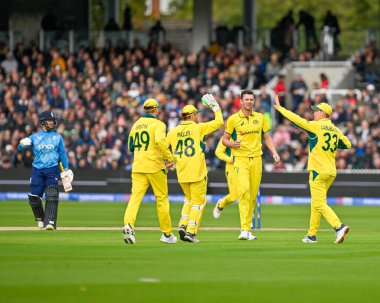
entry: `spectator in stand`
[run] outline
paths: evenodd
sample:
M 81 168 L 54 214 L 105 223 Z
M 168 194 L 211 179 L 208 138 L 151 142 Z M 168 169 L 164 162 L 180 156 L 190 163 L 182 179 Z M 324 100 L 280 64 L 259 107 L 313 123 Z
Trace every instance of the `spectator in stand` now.
M 120 29 L 119 25 L 116 22 L 115 18 L 111 17 L 108 21 L 104 28 L 105 31 L 119 31 Z
M 326 74 L 325 73 L 321 73 L 320 76 L 321 81 L 320 88 L 325 89 L 329 88 L 329 80 Z
M 334 42 L 334 48 L 335 52 L 338 52 L 340 49 L 340 44 L 338 38 L 339 35 L 341 31 L 339 25 L 338 20 L 336 16 L 332 14 L 330 10 L 328 10 L 324 18 L 323 25 L 323 27 L 327 26 L 331 32 L 333 36 Z
M 133 29 L 132 22 L 132 18 L 131 7 L 128 5 L 127 4 L 124 10 L 124 16 L 123 14 L 124 19 L 123 26 L 123 30 L 130 31 Z
M 160 20 L 158 20 L 151 28 L 149 32 L 149 35 L 151 40 L 159 43 L 163 43 L 165 40 L 166 31 L 164 27 L 162 25 Z
M 318 41 L 316 33 L 315 22 L 314 17 L 310 14 L 304 10 L 299 11 L 299 20 L 296 26 L 297 30 L 301 25 L 303 25 L 305 30 L 306 48 L 308 51 L 311 47 L 313 42 L 313 44 L 314 44 L 318 45 Z M 311 39 L 312 40 L 312 44 L 311 41 Z
M 284 106 L 286 101 L 286 90 L 287 92 L 285 81 L 285 75 L 280 73 L 278 77 L 278 80 L 276 84 L 273 89 L 273 90 L 277 96 L 278 95 L 281 106 Z M 279 115 L 276 111 L 276 117 L 279 123 L 282 123 L 284 119 L 282 115 Z
M 13 70 L 17 70 L 18 64 L 19 63 L 15 60 L 12 52 L 8 52 L 8 53 L 5 60 L 1 63 L 1 66 L 4 70 L 6 74 L 6 75 L 10 75 Z
M 70 165 L 76 168 L 113 169 L 131 169 L 131 154 L 125 150 L 127 135 L 132 125 L 142 112 L 142 104 L 149 97 L 157 97 L 162 105 L 161 119 L 167 123 L 174 124 L 172 112 L 179 113 L 185 104 L 193 104 L 200 108 L 200 96 L 212 91 L 222 97 L 221 109 L 225 118 L 239 110 L 240 102 L 238 97 L 242 86 L 263 90 L 258 97 L 255 110 L 264 114 L 267 123 L 271 123 L 271 118 L 264 108 L 267 104 L 265 91 L 266 77 L 266 65 L 272 53 L 266 48 L 261 53 L 243 54 L 234 46 L 215 48 L 212 53 L 205 50 L 192 54 L 184 54 L 169 44 L 161 45 L 154 42 L 143 48 L 136 42 L 130 49 L 123 42 L 116 45 L 107 44 L 103 49 L 97 49 L 91 40 L 88 45 L 69 55 L 61 55 L 55 48 L 42 53 L 34 44 L 27 48 L 19 44 L 15 58 L 18 68 L 8 74 L 0 68 L 0 167 L 7 168 L 24 165 L 30 168 L 33 158 L 27 151 L 21 160 L 14 148 L 6 147 L 36 131 L 39 125 L 38 115 L 45 110 L 52 110 L 58 114 L 59 131 L 65 139 Z M 365 82 L 362 78 L 362 98 L 351 92 L 337 102 L 333 119 L 357 147 L 364 133 L 368 141 L 368 151 L 360 147 L 363 155 L 358 159 L 345 152 L 339 153 L 337 158 L 343 158 L 348 168 L 374 167 L 376 151 L 373 150 L 380 142 L 379 117 L 380 107 L 379 94 L 375 86 Z M 296 164 L 290 161 L 286 166 L 295 170 L 305 169 L 307 157 L 306 136 L 286 121 L 276 120 L 284 125 L 291 138 L 291 143 L 282 145 L 281 151 L 287 149 L 295 154 Z M 210 169 L 220 164 L 214 159 L 212 151 L 222 134 L 216 133 L 206 141 L 208 153 L 205 158 Z M 310 120 L 310 112 L 305 105 L 310 102 L 302 95 L 297 113 Z M 311 59 L 310 54 L 292 48 L 285 62 L 297 55 L 304 61 Z M 368 45 L 359 57 L 362 61 L 368 55 L 373 56 L 377 52 L 373 45 Z M 287 91 L 280 77 L 275 89 L 278 93 Z M 59 54 L 59 64 L 51 63 L 53 53 Z M 362 133 L 362 120 L 368 121 L 368 131 Z M 273 161 L 266 148 L 263 155 L 267 161 Z M 209 120 L 208 115 L 205 111 L 200 118 L 203 122 Z M 0 48 L 0 54 L 8 54 L 8 47 Z M 118 139 L 122 142 L 120 149 L 114 150 Z M 119 160 L 108 161 L 111 155 L 116 155 Z M 318 96 L 315 101 L 319 102 L 326 97 Z M 0 57 L 0 65 L 6 57 Z
M 265 73 L 267 81 L 269 81 L 275 76 L 279 73 L 282 67 L 280 63 L 279 62 L 279 57 L 277 53 L 273 53 L 270 57 L 270 61 L 266 64 L 266 68 Z
M 306 92 L 308 88 L 300 73 L 296 73 L 295 78 L 292 82 L 289 90 L 292 96 L 292 110 L 295 111 L 302 102 L 303 102 L 306 95 Z

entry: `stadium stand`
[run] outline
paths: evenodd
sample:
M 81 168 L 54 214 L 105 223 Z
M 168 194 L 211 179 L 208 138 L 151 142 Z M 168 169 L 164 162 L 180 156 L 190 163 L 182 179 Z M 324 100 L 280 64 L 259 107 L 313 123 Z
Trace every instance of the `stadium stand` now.
M 259 53 L 242 52 L 233 44 L 222 47 L 214 43 L 198 53 L 185 54 L 170 43 L 160 44 L 151 41 L 145 49 L 137 43 L 130 48 L 120 40 L 115 46 L 107 40 L 104 48 L 97 48 L 90 44 L 71 54 L 66 47 L 60 50 L 53 48 L 43 53 L 35 44 L 29 47 L 19 44 L 12 53 L 4 44 L 0 48 L 0 169 L 32 166 L 32 156 L 31 152 L 17 153 L 17 145 L 20 139 L 31 134 L 39 128 L 38 114 L 45 110 L 53 110 L 59 118 L 58 132 L 64 136 L 69 157 L 70 166 L 75 169 L 131 169 L 131 155 L 127 149 L 127 140 L 130 127 L 142 112 L 142 104 L 150 96 L 159 100 L 162 107 L 160 118 L 171 128 L 179 121 L 178 113 L 185 104 L 193 104 L 203 109 L 199 97 L 206 92 L 212 93 L 221 99 L 221 105 L 225 119 L 239 109 L 239 94 L 242 88 L 254 89 L 259 93 L 256 105 L 257 110 L 263 113 L 270 124 L 276 126 L 271 130 L 282 159 L 282 165 L 274 168 L 268 151 L 264 150 L 266 171 L 277 170 L 300 171 L 306 168 L 307 154 L 307 134 L 295 127 L 286 120 L 278 120 L 271 110 L 271 97 L 266 85 L 288 62 L 311 60 L 312 56 L 307 52 L 298 53 L 293 48 L 286 57 L 265 47 Z M 352 58 L 356 73 L 356 89 L 360 89 L 360 96 L 352 90 L 337 101 L 332 119 L 354 143 L 350 151 L 340 151 L 337 160 L 338 169 L 380 169 L 380 114 L 380 96 L 378 92 L 379 78 L 377 64 L 378 59 L 377 50 L 369 44 L 363 52 Z M 311 97 L 303 93 L 296 112 L 309 120 L 313 117 L 307 107 L 327 99 L 323 91 Z M 213 154 L 221 132 L 207 137 L 205 152 L 208 166 L 212 169 L 220 168 L 224 165 Z M 290 92 L 280 76 L 273 89 L 285 99 Z M 314 89 L 328 88 L 329 82 L 325 74 L 319 83 L 314 84 Z M 201 119 L 208 120 L 209 111 L 203 111 Z

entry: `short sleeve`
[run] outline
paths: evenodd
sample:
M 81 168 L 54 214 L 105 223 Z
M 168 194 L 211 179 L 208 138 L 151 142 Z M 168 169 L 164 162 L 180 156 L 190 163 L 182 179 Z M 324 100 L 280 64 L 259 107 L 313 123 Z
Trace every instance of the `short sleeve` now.
M 267 122 L 264 116 L 263 117 L 263 121 L 262 132 L 265 133 L 269 131 L 270 129 L 270 127 L 269 127 Z
M 231 135 L 233 134 L 235 126 L 234 124 L 234 120 L 233 117 L 229 117 L 227 120 L 226 125 L 225 132 Z

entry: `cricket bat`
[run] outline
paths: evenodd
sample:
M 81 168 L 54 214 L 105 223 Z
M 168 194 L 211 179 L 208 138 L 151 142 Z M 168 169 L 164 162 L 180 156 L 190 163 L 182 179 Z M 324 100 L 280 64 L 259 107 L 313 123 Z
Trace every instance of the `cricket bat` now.
M 65 176 L 67 177 L 62 178 L 62 184 L 65 192 L 68 192 L 72 190 L 72 186 L 69 176 Z M 60 167 L 62 173 L 64 170 L 62 163 L 60 161 Z

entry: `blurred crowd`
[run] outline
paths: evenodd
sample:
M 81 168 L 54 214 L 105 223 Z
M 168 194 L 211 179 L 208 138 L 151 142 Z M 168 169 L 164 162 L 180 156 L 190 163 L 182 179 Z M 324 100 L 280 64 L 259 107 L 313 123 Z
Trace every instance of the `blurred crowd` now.
M 262 112 L 270 125 L 277 125 L 272 130 L 274 139 L 283 161 L 279 167 L 271 167 L 272 160 L 268 150 L 263 150 L 268 170 L 276 169 L 301 170 L 306 168 L 307 150 L 307 134 L 293 126 L 287 121 L 274 116 L 271 105 L 271 97 L 266 88 L 268 81 L 278 74 L 288 61 L 304 61 L 312 59 L 312 52 L 299 53 L 293 48 L 285 55 L 265 48 L 256 54 L 251 51 L 241 52 L 234 44 L 223 47 L 215 43 L 197 53 L 184 54 L 169 43 L 159 45 L 152 41 L 145 49 L 136 42 L 130 49 L 122 40 L 114 46 L 108 41 L 103 49 L 96 48 L 92 42 L 72 55 L 66 48 L 60 51 L 54 48 L 47 52 L 41 52 L 35 44 L 27 48 L 20 44 L 10 53 L 5 45 L 0 50 L 0 169 L 30 167 L 33 161 L 31 152 L 17 152 L 17 146 L 20 140 L 38 130 L 40 126 L 38 116 L 43 110 L 53 110 L 59 118 L 57 132 L 63 136 L 68 154 L 70 167 L 74 169 L 131 169 L 132 156 L 127 149 L 128 134 L 131 126 L 143 113 L 142 104 L 149 97 L 157 98 L 161 105 L 160 119 L 166 122 L 169 130 L 180 122 L 180 109 L 186 104 L 193 104 L 204 111 L 200 115 L 200 121 L 208 121 L 213 118 L 213 113 L 201 105 L 200 98 L 204 93 L 213 93 L 220 102 L 225 118 L 240 109 L 239 94 L 242 89 L 256 89 L 260 91 L 257 98 L 256 110 Z M 332 119 L 340 126 L 352 141 L 354 146 L 351 150 L 338 152 L 338 168 L 380 168 L 379 144 L 380 136 L 379 115 L 380 109 L 379 96 L 374 85 L 363 89 L 360 101 L 353 92 L 339 101 Z M 302 74 L 286 89 L 282 74 L 274 88 L 284 104 L 286 92 L 291 93 L 293 110 L 310 120 L 313 115 L 307 106 L 324 100 L 324 95 L 318 95 L 312 100 L 304 93 L 308 87 L 299 86 L 302 81 Z M 206 139 L 206 159 L 210 169 L 224 167 L 215 156 L 214 151 L 223 129 Z M 328 87 L 328 80 L 321 77 L 321 87 Z

